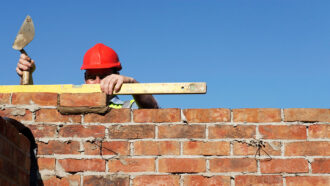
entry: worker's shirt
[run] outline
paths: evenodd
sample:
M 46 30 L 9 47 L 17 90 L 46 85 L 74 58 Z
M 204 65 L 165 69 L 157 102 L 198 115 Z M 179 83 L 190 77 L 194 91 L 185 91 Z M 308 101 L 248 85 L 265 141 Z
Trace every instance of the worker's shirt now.
M 123 101 L 119 99 L 117 95 L 114 96 L 110 99 L 109 104 L 108 104 L 110 108 L 118 109 L 123 108 L 138 109 L 138 107 L 134 99 L 126 101 Z

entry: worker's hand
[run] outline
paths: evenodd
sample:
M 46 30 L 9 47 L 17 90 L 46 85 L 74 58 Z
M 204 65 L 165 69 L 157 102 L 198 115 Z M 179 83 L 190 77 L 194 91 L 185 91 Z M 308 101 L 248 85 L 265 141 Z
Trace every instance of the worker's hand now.
M 30 71 L 32 74 L 36 68 L 34 61 L 35 60 L 33 60 L 28 56 L 24 54 L 21 54 L 16 69 L 17 74 L 20 76 L 24 75 L 23 74 L 23 71 Z
M 100 85 L 102 92 L 107 93 L 105 94 L 112 95 L 113 93 L 114 92 L 119 92 L 120 89 L 123 83 L 137 83 L 137 81 L 133 78 L 116 74 L 112 74 L 106 77 L 101 80 Z

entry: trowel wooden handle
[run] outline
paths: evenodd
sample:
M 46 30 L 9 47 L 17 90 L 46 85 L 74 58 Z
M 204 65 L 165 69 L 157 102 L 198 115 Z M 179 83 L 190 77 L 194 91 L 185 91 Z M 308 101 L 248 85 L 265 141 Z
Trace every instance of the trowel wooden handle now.
M 30 77 L 30 71 L 23 71 L 22 81 L 22 85 L 28 85 L 30 81 L 29 79 Z M 19 51 L 23 54 L 27 55 L 28 56 L 25 50 L 23 49 L 22 49 Z M 29 62 L 31 62 L 30 60 Z

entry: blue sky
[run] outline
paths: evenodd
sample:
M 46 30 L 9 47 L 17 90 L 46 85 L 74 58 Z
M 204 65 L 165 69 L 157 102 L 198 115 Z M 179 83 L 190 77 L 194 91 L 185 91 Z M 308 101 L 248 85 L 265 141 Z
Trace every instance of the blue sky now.
M 37 62 L 37 69 L 34 74 L 35 84 L 83 84 L 83 73 L 80 69 L 84 53 L 95 44 L 101 42 L 113 48 L 118 54 L 123 65 L 121 74 L 133 77 L 141 82 L 207 82 L 208 92 L 204 95 L 156 95 L 162 108 L 315 108 L 330 108 L 330 5 L 330 1 L 280 0 L 225 1 L 217 0 L 180 0 L 102 1 L 17 1 L 13 0 L 0 2 L 0 14 L 2 25 L 0 31 L 0 51 L 1 56 L 0 85 L 10 85 L 20 83 L 15 71 L 19 55 L 18 51 L 14 51 L 11 47 L 22 22 L 28 13 L 35 23 L 36 34 L 34 40 L 26 47 L 26 51 Z M 124 96 L 123 99 L 129 99 L 129 96 Z

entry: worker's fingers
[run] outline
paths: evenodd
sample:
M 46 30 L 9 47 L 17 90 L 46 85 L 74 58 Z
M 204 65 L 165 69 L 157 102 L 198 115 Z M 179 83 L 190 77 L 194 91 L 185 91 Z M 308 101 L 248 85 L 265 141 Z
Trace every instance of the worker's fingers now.
M 19 60 L 19 64 L 26 66 L 30 68 L 32 65 L 30 62 L 25 59 L 20 58 Z
M 23 72 L 17 67 L 16 66 L 16 71 L 19 76 L 22 76 L 23 74 Z
M 114 88 L 114 90 L 116 93 L 119 92 L 124 81 L 124 79 L 125 78 L 122 77 L 118 78 L 117 82 Z
M 113 94 L 114 88 L 118 81 L 118 78 L 113 76 L 114 77 L 111 77 L 108 88 L 108 94 L 111 95 Z
M 30 67 L 26 65 L 19 63 L 17 65 L 18 68 L 24 71 L 26 71 L 30 69 Z

